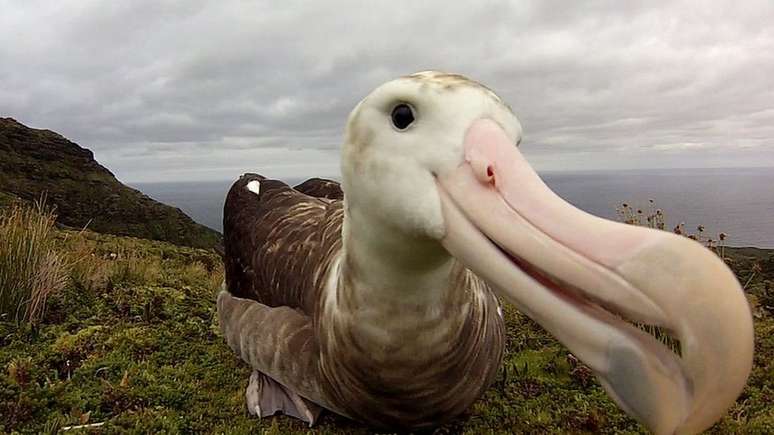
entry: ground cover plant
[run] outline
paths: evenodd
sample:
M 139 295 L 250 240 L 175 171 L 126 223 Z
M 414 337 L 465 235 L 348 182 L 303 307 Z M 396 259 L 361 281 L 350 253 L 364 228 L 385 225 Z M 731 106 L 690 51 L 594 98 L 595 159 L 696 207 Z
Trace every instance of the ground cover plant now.
M 77 231 L 51 229 L 51 248 L 68 265 L 66 283 L 49 295 L 45 310 L 37 322 L 18 322 L 7 316 L 0 320 L 0 433 L 106 433 L 301 433 L 370 434 L 369 428 L 329 413 L 312 429 L 302 423 L 282 416 L 259 420 L 248 415 L 243 400 L 250 369 L 229 350 L 219 332 L 214 300 L 224 275 L 219 255 L 212 251 L 181 247 L 162 242 Z M 496 383 L 464 415 L 431 433 L 642 433 L 642 428 L 610 402 L 591 372 L 543 329 L 513 308 L 506 305 L 507 345 L 504 362 Z M 743 284 L 754 316 L 756 339 L 754 367 L 748 385 L 737 402 L 710 433 L 774 433 L 774 274 L 774 250 L 725 248 L 724 256 Z

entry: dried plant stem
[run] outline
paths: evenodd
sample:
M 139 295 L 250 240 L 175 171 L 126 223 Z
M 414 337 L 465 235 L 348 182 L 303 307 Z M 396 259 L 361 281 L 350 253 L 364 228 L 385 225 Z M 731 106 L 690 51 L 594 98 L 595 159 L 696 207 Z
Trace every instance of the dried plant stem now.
M 18 323 L 28 322 L 34 324 L 42 318 L 48 296 L 64 287 L 68 279 L 67 265 L 63 257 L 55 250 L 52 230 L 56 215 L 45 207 L 43 199 L 33 206 L 16 204 L 0 213 L 0 238 L 3 242 L 0 246 L 0 314 L 13 320 Z

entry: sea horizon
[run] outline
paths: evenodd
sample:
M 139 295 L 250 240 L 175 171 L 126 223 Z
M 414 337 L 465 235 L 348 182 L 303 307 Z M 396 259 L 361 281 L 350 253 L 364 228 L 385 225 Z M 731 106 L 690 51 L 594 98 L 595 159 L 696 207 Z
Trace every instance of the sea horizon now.
M 688 233 L 695 233 L 699 224 L 704 227 L 703 237 L 717 240 L 720 232 L 728 234 L 726 246 L 774 248 L 774 187 L 774 167 L 757 167 L 697 168 L 622 169 L 544 170 L 538 172 L 549 187 L 566 200 L 580 209 L 604 218 L 618 220 L 616 209 L 623 203 L 647 213 L 651 207 L 664 210 L 669 231 L 682 221 Z M 233 179 L 197 181 L 191 180 L 156 182 L 137 182 L 128 184 L 155 199 L 181 209 L 197 222 L 222 232 L 222 207 L 228 188 L 239 175 Z M 303 177 L 276 177 L 292 186 L 317 175 Z M 339 179 L 334 175 L 320 178 Z

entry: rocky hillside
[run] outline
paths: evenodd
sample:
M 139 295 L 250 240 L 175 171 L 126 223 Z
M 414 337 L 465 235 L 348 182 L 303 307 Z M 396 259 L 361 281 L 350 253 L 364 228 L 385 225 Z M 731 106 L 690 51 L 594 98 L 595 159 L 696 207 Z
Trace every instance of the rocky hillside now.
M 118 181 L 113 174 L 95 160 L 92 152 L 49 130 L 32 129 L 10 118 L 0 118 L 0 205 L 16 198 L 29 201 L 36 200 L 45 193 L 48 203 L 55 206 L 60 224 L 76 228 L 87 227 L 94 231 L 113 234 L 165 241 L 180 245 L 204 248 L 212 248 L 220 243 L 221 237 L 219 233 L 195 222 L 180 210 L 160 203 Z

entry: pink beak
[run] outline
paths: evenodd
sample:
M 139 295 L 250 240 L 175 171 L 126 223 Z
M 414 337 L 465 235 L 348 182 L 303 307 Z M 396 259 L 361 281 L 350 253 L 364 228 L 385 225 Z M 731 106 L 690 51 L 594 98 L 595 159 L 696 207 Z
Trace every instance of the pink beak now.
M 739 283 L 723 262 L 714 254 L 694 241 L 670 233 L 612 222 L 588 214 L 563 201 L 543 183 L 499 125 L 487 118 L 474 121 L 464 138 L 465 162 L 454 170 L 437 177 L 446 225 L 444 247 L 503 296 L 540 324 L 592 368 L 605 389 L 620 407 L 658 434 L 696 433 L 712 425 L 736 399 L 746 382 L 752 365 L 753 333 L 750 310 Z M 681 343 L 680 355 L 625 320 L 657 326 L 668 331 Z

